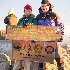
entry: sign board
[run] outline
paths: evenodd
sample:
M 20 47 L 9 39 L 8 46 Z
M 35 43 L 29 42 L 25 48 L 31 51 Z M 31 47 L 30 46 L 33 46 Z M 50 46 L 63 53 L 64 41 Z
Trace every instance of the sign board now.
M 21 26 L 8 26 L 7 31 L 6 39 L 13 40 L 30 40 L 43 41 L 52 41 L 52 40 L 56 41 L 61 38 L 61 30 L 60 26 L 48 26 L 36 25 L 32 25 L 30 26 L 25 27 Z
M 27 41 L 21 40 L 13 40 L 13 46 L 12 44 L 13 50 L 13 59 L 25 60 L 36 61 L 44 62 L 48 62 L 52 63 L 54 59 L 55 50 L 56 46 L 56 43 L 54 42 L 46 42 L 40 41 L 34 42 L 36 41 L 31 41 L 25 40 Z
M 0 53 L 3 53 L 7 55 L 12 59 L 12 41 L 10 40 L 0 40 Z

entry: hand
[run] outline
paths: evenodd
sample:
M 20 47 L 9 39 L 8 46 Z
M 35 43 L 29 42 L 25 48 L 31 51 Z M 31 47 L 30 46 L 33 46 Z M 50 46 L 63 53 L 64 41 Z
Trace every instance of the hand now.
M 63 40 L 63 36 L 61 36 L 61 37 L 58 41 L 58 42 L 62 42 Z
M 61 36 L 61 42 L 63 40 L 63 36 Z

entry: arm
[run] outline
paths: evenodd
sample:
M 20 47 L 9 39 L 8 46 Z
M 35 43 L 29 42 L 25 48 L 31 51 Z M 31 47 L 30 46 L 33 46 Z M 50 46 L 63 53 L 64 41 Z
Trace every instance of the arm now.
M 55 26 L 60 26 L 61 28 L 61 39 L 60 37 L 59 41 L 60 43 L 63 39 L 64 33 L 64 25 L 62 21 L 58 15 L 58 13 L 57 15 L 54 11 L 53 13 L 57 16 L 55 16 L 55 22 L 56 20 Z
M 63 41 L 64 31 L 64 24 L 63 23 L 60 19 L 56 20 L 58 21 L 58 26 L 61 26 L 61 33 L 62 35 L 60 39 L 61 43 Z
M 17 24 L 18 25 L 24 24 L 22 22 L 22 18 L 20 19 L 19 20 Z
M 56 14 L 57 22 L 57 26 L 61 26 L 61 33 L 63 37 L 64 34 L 64 24 L 61 19 L 58 15 L 59 14 L 57 14 L 54 12 Z
M 40 20 L 42 16 L 40 15 L 42 14 L 38 14 L 36 17 L 36 18 L 38 25 L 42 25 L 39 23 L 39 18 Z
M 9 24 L 9 20 L 8 17 L 5 17 L 4 22 L 5 24 Z
M 38 25 L 37 19 L 35 17 L 33 20 L 33 24 L 36 25 Z
M 64 25 L 61 19 L 56 20 L 58 21 L 58 26 L 61 26 L 61 33 L 63 37 L 64 34 Z

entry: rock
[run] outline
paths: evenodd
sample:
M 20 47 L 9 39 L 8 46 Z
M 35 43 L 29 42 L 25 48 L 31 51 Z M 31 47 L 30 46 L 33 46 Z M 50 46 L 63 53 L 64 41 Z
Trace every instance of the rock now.
M 64 70 L 70 70 L 70 59 L 69 61 L 70 57 L 69 55 L 70 53 L 70 45 L 66 45 L 62 48 L 62 52 L 64 64 L 63 66 Z
M 20 60 L 16 60 L 18 59 L 14 60 L 13 65 L 13 70 L 19 70 L 20 68 Z
M 5 40 L 5 37 L 1 36 L 0 35 L 0 40 Z
M 1 53 L 0 54 L 0 70 L 10 70 L 9 67 L 10 69 L 10 64 L 5 55 Z

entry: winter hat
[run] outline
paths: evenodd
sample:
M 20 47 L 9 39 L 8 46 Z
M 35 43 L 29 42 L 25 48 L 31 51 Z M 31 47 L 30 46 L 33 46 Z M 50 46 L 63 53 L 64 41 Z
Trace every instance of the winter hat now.
M 30 9 L 32 12 L 32 7 L 31 6 L 27 4 L 24 8 L 24 12 L 25 10 L 26 9 Z
M 8 15 L 13 14 L 14 14 L 13 8 L 11 8 L 8 13 Z
M 49 5 L 51 9 L 54 7 L 52 4 L 50 4 L 48 0 L 42 0 L 41 4 L 45 4 Z
M 47 0 L 42 0 L 41 4 L 45 4 L 49 5 L 49 1 Z

